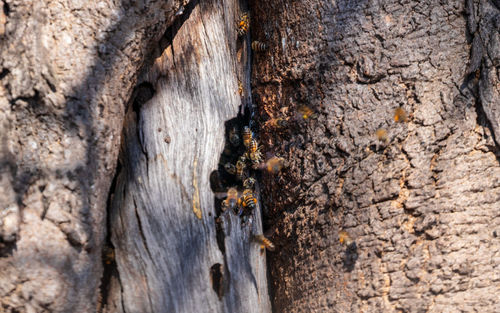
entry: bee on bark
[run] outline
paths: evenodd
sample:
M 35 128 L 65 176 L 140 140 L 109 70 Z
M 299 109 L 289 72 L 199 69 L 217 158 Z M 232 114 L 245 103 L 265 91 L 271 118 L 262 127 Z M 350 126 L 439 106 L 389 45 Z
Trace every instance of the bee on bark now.
M 237 171 L 237 168 L 232 164 L 228 162 L 224 164 L 224 168 L 226 172 L 232 175 L 235 175 Z
M 255 241 L 260 244 L 261 249 L 267 248 L 270 251 L 274 251 L 275 249 L 275 247 L 273 243 L 263 235 L 261 234 L 257 235 L 255 235 L 254 238 Z
M 259 148 L 258 150 L 251 152 L 248 153 L 248 156 L 251 162 L 252 169 L 256 170 L 257 169 L 259 168 L 261 163 L 262 163 L 262 154 Z
M 408 118 L 407 113 L 402 107 L 399 107 L 395 109 L 394 114 L 394 121 L 397 122 L 407 122 Z
M 244 89 L 243 85 L 241 81 L 238 81 L 238 94 L 241 96 L 243 96 Z
M 244 174 L 244 172 L 246 168 L 245 159 L 240 158 L 237 162 L 236 165 L 236 172 L 235 170 L 236 175 L 239 180 L 243 180 L 245 172 Z
M 251 44 L 252 51 L 253 50 L 259 52 L 265 51 L 267 49 L 267 45 L 262 42 L 258 41 L 253 41 Z
M 226 198 L 222 203 L 222 210 L 225 211 L 228 209 L 232 209 L 233 211 L 236 207 L 238 202 L 238 192 L 236 188 L 233 187 L 228 189 Z
M 256 180 L 254 178 L 250 177 L 244 180 L 246 181 L 243 182 L 243 186 L 245 189 L 249 189 L 253 190 L 254 188 L 254 187 Z
M 252 190 L 250 189 L 246 189 L 243 191 L 243 195 L 239 198 L 238 203 L 239 207 L 244 210 L 250 210 L 255 209 L 257 202 L 257 200 L 254 195 Z
M 232 145 L 236 147 L 240 144 L 240 138 L 238 134 L 238 131 L 236 127 L 232 127 L 229 131 L 229 140 Z
M 109 246 L 105 245 L 107 246 L 104 246 L 102 255 L 103 257 L 104 263 L 108 265 L 114 262 L 115 262 L 115 252 L 113 248 Z
M 252 133 L 249 127 L 247 126 L 246 125 L 243 129 L 242 133 L 243 141 L 244 146 L 248 148 L 252 140 Z
M 243 36 L 248 32 L 250 25 L 250 17 L 248 13 L 245 13 L 240 16 L 240 20 L 238 24 L 238 36 L 242 37 Z

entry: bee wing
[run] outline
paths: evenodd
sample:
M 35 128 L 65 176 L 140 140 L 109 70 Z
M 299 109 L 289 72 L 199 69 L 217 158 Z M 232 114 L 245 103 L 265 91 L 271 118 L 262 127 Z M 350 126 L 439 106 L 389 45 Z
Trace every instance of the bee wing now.
M 227 192 L 214 192 L 214 196 L 218 199 L 223 199 L 227 197 Z

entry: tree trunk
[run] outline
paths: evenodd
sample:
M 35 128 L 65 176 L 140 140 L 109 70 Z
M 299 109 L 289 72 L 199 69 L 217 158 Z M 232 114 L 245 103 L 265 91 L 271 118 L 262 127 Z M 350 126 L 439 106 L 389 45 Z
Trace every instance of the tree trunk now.
M 152 41 L 158 40 L 181 7 L 180 1 L 85 2 L 77 1 L 26 1 L 2 0 L 0 4 L 0 80 L 0 312 L 95 312 L 99 285 L 102 274 L 101 248 L 105 234 L 106 201 L 117 158 L 125 105 L 131 94 L 140 67 Z
M 195 3 L 187 9 L 183 21 L 175 24 L 160 41 L 158 49 L 162 53 L 142 75 L 127 114 L 123 140 L 122 162 L 114 193 L 110 218 L 111 240 L 116 252 L 117 270 L 111 269 L 107 310 L 113 312 L 271 312 L 267 289 L 265 257 L 259 250 L 259 246 L 252 241 L 253 236 L 262 232 L 261 212 L 255 209 L 251 215 L 241 218 L 229 212 L 221 215 L 220 202 L 215 201 L 210 179 L 216 177 L 222 168 L 219 164 L 228 146 L 225 135 L 233 126 L 242 127 L 246 119 L 238 114 L 238 110 L 249 101 L 249 95 L 241 98 L 238 92 L 238 80 L 244 85 L 249 86 L 248 47 L 246 38 L 238 38 L 236 24 L 242 11 L 235 3 L 212 0 Z
M 263 174 L 265 226 L 274 232 L 273 238 L 279 251 L 269 257 L 275 312 L 440 312 L 463 311 L 500 312 L 499 290 L 500 220 L 500 174 L 498 141 L 500 119 L 498 112 L 499 9 L 496 1 L 465 2 L 461 1 L 386 1 L 382 3 L 370 1 L 299 1 L 258 1 L 252 5 L 252 36 L 268 45 L 268 51 L 255 56 L 253 72 L 254 99 L 259 108 L 260 137 L 268 152 L 284 156 L 287 166 L 279 175 Z M 401 106 L 408 114 L 407 122 L 394 122 L 394 111 Z M 346 231 L 353 241 L 338 242 L 341 231 Z

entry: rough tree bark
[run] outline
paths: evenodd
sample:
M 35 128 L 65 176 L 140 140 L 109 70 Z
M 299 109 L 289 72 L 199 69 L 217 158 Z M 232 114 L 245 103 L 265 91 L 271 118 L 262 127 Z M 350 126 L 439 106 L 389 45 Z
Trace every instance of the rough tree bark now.
M 125 107 L 150 44 L 158 39 L 172 22 L 181 8 L 182 1 L 28 1 L 2 0 L 0 6 L 0 196 L 0 312 L 95 312 L 99 284 L 102 273 L 101 249 L 105 233 L 106 199 L 115 168 Z
M 272 231 L 280 252 L 269 256 L 275 312 L 499 312 L 500 254 L 500 173 L 498 144 L 499 140 L 499 1 L 327 1 L 301 0 L 296 1 L 255 1 L 251 7 L 253 39 L 265 41 L 269 47 L 267 52 L 256 56 L 253 71 L 254 100 L 259 108 L 262 141 L 270 152 L 281 154 L 289 164 L 279 176 L 265 174 L 263 196 L 267 221 L 264 226 Z M 394 123 L 393 111 L 400 105 L 410 114 L 408 123 Z M 354 239 L 354 243 L 345 248 L 338 241 L 339 230 L 346 230 Z M 316 112 L 308 120 L 298 117 L 297 109 L 305 104 Z M 378 142 L 375 133 L 379 127 L 388 131 L 388 144 Z M 288 128 L 275 121 L 288 118 Z
M 238 80 L 245 86 L 249 86 L 248 38 L 237 38 L 237 22 L 243 10 L 234 2 L 211 0 L 195 3 L 187 9 L 185 20 L 174 25 L 160 42 L 157 50 L 161 52 L 150 68 L 145 68 L 137 87 L 126 120 L 120 171 L 117 178 L 110 214 L 111 241 L 116 251 L 116 269 L 111 269 L 106 311 L 114 312 L 270 312 L 266 273 L 265 256 L 252 241 L 252 236 L 262 232 L 260 209 L 255 209 L 249 222 L 229 212 L 220 216 L 220 203 L 215 203 L 210 178 L 217 174 L 219 160 L 227 144 L 225 135 L 232 126 L 243 126 L 244 118 L 236 118 L 240 108 L 249 102 L 248 87 L 243 102 L 239 93 Z

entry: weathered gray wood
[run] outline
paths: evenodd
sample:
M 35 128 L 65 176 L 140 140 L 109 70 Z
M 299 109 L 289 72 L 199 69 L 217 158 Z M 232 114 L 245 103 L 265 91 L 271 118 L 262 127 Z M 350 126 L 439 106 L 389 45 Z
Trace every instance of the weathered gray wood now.
M 498 1 L 469 1 L 475 16 L 471 25 L 478 29 L 470 31 L 485 48 L 470 48 L 466 28 L 465 1 L 314 1 L 309 0 L 283 1 L 252 1 L 253 39 L 265 41 L 269 50 L 256 56 L 254 66 L 254 98 L 260 109 L 261 137 L 267 151 L 281 153 L 289 165 L 279 176 L 269 175 L 263 179 L 264 204 L 268 207 L 267 225 L 273 229 L 278 251 L 269 257 L 275 310 L 282 312 L 500 312 L 499 282 L 500 154 L 487 121 L 498 131 Z M 396 124 L 393 119 L 394 109 L 401 105 L 410 113 L 408 123 Z M 338 235 L 341 228 L 350 232 L 357 246 L 345 247 L 340 244 Z M 303 120 L 296 111 L 302 104 L 312 107 L 318 118 Z M 378 143 L 375 133 L 380 126 L 388 130 L 388 144 Z M 272 122 L 271 118 L 288 118 L 288 128 Z M 475 69 L 479 69 L 479 95 Z M 474 67 L 467 76 L 470 63 Z
M 6 0 L 0 2 L 0 263 L 0 312 L 95 312 L 98 292 L 102 273 L 101 249 L 105 233 L 106 201 L 117 158 L 125 104 L 130 96 L 140 67 L 151 43 L 160 36 L 173 21 L 182 1 L 76 1 L 62 0 L 40 1 L 16 1 Z
M 247 61 L 246 45 L 241 45 L 237 51 L 236 23 L 241 12 L 236 3 L 221 1 L 200 1 L 194 7 L 181 27 L 172 32 L 174 37 L 144 76 L 142 84 L 150 83 L 155 92 L 151 99 L 141 105 L 136 101 L 136 111 L 129 111 L 124 137 L 123 164 L 114 195 L 110 224 L 119 277 L 113 279 L 108 301 L 108 312 L 270 312 L 270 304 L 267 290 L 265 256 L 260 254 L 258 246 L 250 241 L 252 234 L 262 232 L 260 211 L 256 210 L 251 224 L 242 225 L 239 217 L 229 214 L 229 219 L 223 218 L 225 254 L 219 249 L 216 238 L 214 195 L 210 188 L 209 175 L 217 167 L 224 144 L 224 122 L 236 116 L 242 101 L 238 92 L 238 78 L 248 85 L 248 75 L 243 75 L 243 66 Z M 221 299 L 213 286 L 211 267 L 218 268 L 219 263 L 223 272 L 222 293 Z

